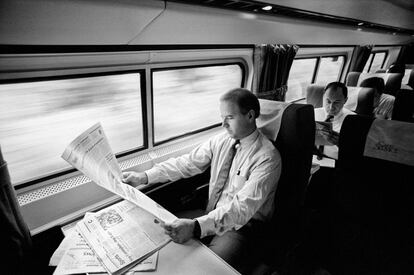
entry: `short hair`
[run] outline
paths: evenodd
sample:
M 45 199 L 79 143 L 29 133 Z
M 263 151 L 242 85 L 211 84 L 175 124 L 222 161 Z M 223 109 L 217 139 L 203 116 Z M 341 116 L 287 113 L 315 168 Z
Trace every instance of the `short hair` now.
M 251 92 L 247 89 L 241 88 L 236 88 L 227 92 L 220 97 L 221 102 L 222 101 L 229 101 L 234 103 L 237 104 L 242 114 L 246 114 L 251 110 L 253 110 L 255 114 L 255 118 L 257 118 L 260 114 L 260 106 L 258 98 Z
M 324 90 L 325 93 L 328 89 L 332 89 L 331 88 L 336 90 L 337 89 L 341 89 L 342 93 L 345 99 L 346 97 L 347 99 L 348 91 L 348 90 L 345 84 L 340 82 L 332 82 L 328 84 L 327 84 Z
M 383 79 L 379 77 L 371 77 L 362 81 L 359 86 L 361 87 L 365 87 L 372 88 L 376 89 L 379 94 L 382 94 L 385 90 L 385 84 Z

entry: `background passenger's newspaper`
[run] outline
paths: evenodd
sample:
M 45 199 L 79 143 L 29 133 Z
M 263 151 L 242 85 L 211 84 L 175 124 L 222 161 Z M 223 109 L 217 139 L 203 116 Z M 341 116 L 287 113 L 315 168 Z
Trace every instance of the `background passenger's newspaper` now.
M 330 141 L 326 138 L 330 137 L 334 138 L 336 135 L 336 138 L 339 134 L 332 130 L 332 123 L 330 122 L 315 121 L 315 145 L 319 146 L 320 145 L 335 145 Z
M 172 222 L 176 217 L 138 190 L 121 182 L 122 172 L 116 159 L 111 149 L 100 123 L 93 126 L 80 135 L 67 147 L 61 157 L 83 173 L 100 186 L 116 194 L 138 206 L 133 208 L 134 215 L 130 215 L 125 209 L 114 206 L 102 210 L 95 214 L 88 214 L 82 221 L 77 224 L 77 229 L 82 236 L 93 250 L 99 260 L 108 272 L 117 274 L 122 273 L 167 243 L 170 239 L 163 232 L 162 228 L 156 223 L 163 222 Z
M 91 249 L 77 229 L 76 224 L 75 226 L 71 225 L 64 230 L 65 237 L 50 259 L 49 266 L 57 266 L 54 275 L 89 273 L 101 273 L 108 274 L 97 258 L 93 250 Z M 131 218 L 136 222 L 140 223 L 145 232 L 149 232 L 149 237 L 156 243 L 162 244 L 166 237 L 161 228 L 153 223 L 154 217 L 147 212 L 127 201 L 123 201 L 111 207 L 116 207 L 118 211 L 125 212 L 125 214 Z M 147 258 L 130 269 L 127 274 L 132 274 L 136 271 L 152 271 L 156 270 L 158 255 L 158 251 Z

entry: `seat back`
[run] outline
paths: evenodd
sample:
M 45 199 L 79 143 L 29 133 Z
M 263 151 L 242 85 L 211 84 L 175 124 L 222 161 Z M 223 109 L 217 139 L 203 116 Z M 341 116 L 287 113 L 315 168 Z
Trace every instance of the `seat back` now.
M 305 190 L 309 179 L 312 160 L 312 151 L 314 143 L 315 127 L 313 106 L 306 104 L 290 104 L 285 108 L 281 117 L 280 127 L 274 144 L 280 153 L 282 161 L 282 170 L 275 196 L 275 210 L 272 222 L 272 239 L 268 242 L 270 251 L 266 252 L 265 261 L 272 265 L 278 265 L 283 263 L 289 250 L 291 249 L 298 239 L 302 225 L 302 211 L 304 202 Z M 279 104 L 287 104 L 283 102 Z
M 346 117 L 341 129 L 339 141 L 339 153 L 336 165 L 336 174 L 334 188 L 334 205 L 331 217 L 332 225 L 331 255 L 335 268 L 332 272 L 340 271 L 344 274 L 358 270 L 364 270 L 369 274 L 374 274 L 381 271 L 388 270 L 398 273 L 398 268 L 405 268 L 412 263 L 412 246 L 414 242 L 414 186 L 412 182 L 412 166 L 394 161 L 386 160 L 364 155 L 365 146 L 374 118 L 356 115 Z M 399 157 L 400 148 L 388 144 L 380 139 L 374 146 L 384 151 L 397 152 Z M 414 133 L 414 126 L 409 123 L 404 123 L 405 133 Z M 382 123 L 403 123 L 398 121 L 377 120 Z M 380 132 L 387 137 L 387 132 L 396 130 L 387 128 Z
M 307 104 L 311 104 L 314 108 L 318 108 L 323 106 L 323 97 L 325 85 L 310 84 L 306 89 L 306 100 Z
M 402 87 L 400 88 L 403 88 L 403 85 L 406 85 L 413 89 L 414 89 L 414 64 L 406 64 L 404 76 L 402 82 Z
M 384 79 L 385 87 L 385 93 L 393 95 L 395 95 L 398 90 L 400 89 L 402 80 L 404 75 L 401 73 L 366 73 L 354 72 L 350 72 L 347 76 L 346 81 L 346 85 L 349 86 L 354 86 L 359 87 L 361 82 L 366 79 L 368 78 L 375 77 L 379 77 Z
M 358 114 L 367 115 L 372 115 L 373 111 L 373 107 L 375 92 L 373 88 L 352 87 L 348 87 L 348 99 L 344 106 L 346 108 Z M 323 98 L 324 90 L 325 86 L 314 84 L 312 84 L 307 87 L 307 95 L 306 99 L 308 104 L 311 104 L 314 108 L 318 108 L 323 106 Z
M 414 122 L 414 91 L 412 90 L 408 90 L 402 89 L 397 92 L 395 99 L 392 116 L 392 120 L 396 120 L 410 122 Z
M 344 106 L 346 108 L 358 114 L 372 116 L 373 110 L 375 91 L 373 88 L 355 87 L 348 87 L 348 99 Z
M 304 203 L 306 188 L 309 180 L 312 161 L 312 154 L 314 145 L 315 127 L 313 107 L 311 105 L 299 104 L 292 104 L 284 112 L 278 136 L 275 143 L 282 157 L 282 172 L 278 188 L 275 195 L 275 211 L 273 219 L 273 226 L 274 237 L 272 262 L 280 260 L 280 265 L 286 261 L 288 254 L 299 242 L 303 234 L 304 222 Z
M 6 161 L 3 158 L 0 147 L 0 229 L 0 242 L 2 245 L 2 249 L 4 252 L 2 258 L 5 264 L 2 268 L 3 274 L 25 274 L 25 269 L 30 270 L 29 266 L 30 260 L 30 255 L 32 247 L 32 242 L 29 230 L 21 215 L 20 210 L 13 187 L 12 187 Z

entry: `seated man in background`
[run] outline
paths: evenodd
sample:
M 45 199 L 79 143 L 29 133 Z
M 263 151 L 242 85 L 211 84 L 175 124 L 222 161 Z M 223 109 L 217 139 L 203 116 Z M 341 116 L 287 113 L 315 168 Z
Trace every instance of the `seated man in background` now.
M 211 165 L 211 175 L 209 187 L 209 200 L 205 214 L 195 219 L 178 219 L 171 224 L 163 225 L 166 233 L 177 243 L 183 243 L 193 237 L 200 238 L 218 255 L 238 270 L 243 272 L 243 264 L 253 256 L 249 251 L 251 239 L 263 233 L 264 223 L 270 221 L 273 213 L 275 192 L 281 171 L 281 158 L 279 153 L 272 143 L 256 128 L 256 119 L 260 113 L 260 106 L 257 97 L 246 89 L 238 88 L 225 93 L 220 99 L 220 111 L 222 118 L 222 125 L 227 131 L 211 138 L 194 149 L 188 154 L 165 161 L 144 172 L 124 172 L 124 182 L 134 186 L 159 182 L 174 181 L 183 178 L 187 178 L 203 172 Z
M 347 86 L 340 82 L 332 82 L 327 85 L 324 90 L 323 101 L 323 107 L 319 108 L 315 108 L 315 121 L 318 127 L 318 122 L 331 123 L 331 129 L 328 130 L 316 131 L 315 136 L 315 141 L 317 160 L 314 159 L 313 162 L 320 165 L 319 169 L 311 177 L 307 190 L 305 204 L 308 208 L 319 211 L 324 211 L 330 208 L 330 200 L 332 197 L 332 189 L 334 177 L 334 169 L 335 161 L 338 157 L 338 144 L 339 134 L 344 120 L 347 115 L 355 114 L 355 113 L 343 107 L 347 100 L 348 92 Z M 324 135 L 329 145 L 320 146 L 317 141 L 318 135 Z M 323 159 L 325 156 L 329 159 Z M 331 161 L 326 160 L 335 159 Z
M 321 134 L 328 142 L 330 144 L 322 147 L 317 144 L 318 148 L 318 153 L 319 158 L 325 156 L 330 158 L 337 159 L 338 153 L 338 146 L 337 148 L 339 133 L 343 122 L 346 116 L 350 114 L 355 114 L 355 113 L 343 107 L 347 100 L 348 92 L 346 85 L 340 82 L 331 82 L 324 88 L 323 103 L 323 107 L 315 109 L 315 121 L 327 122 L 332 124 L 332 129 L 322 131 L 318 131 L 317 135 Z
M 371 77 L 373 78 L 368 78 L 362 81 L 360 85 L 361 87 L 365 87 L 374 88 L 375 92 L 374 101 L 374 109 L 373 114 L 375 118 L 386 119 L 391 119 L 392 115 L 395 98 L 394 96 L 384 93 L 385 89 L 384 79 L 377 77 Z

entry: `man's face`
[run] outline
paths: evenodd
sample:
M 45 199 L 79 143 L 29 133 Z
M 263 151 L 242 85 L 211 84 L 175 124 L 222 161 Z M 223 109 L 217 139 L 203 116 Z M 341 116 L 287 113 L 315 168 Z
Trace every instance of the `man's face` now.
M 347 99 L 348 98 L 345 98 L 342 92 L 342 89 L 338 88 L 329 88 L 329 89 L 325 91 L 323 98 L 323 105 L 327 114 L 335 116 L 336 115 L 341 111 Z
M 238 105 L 232 102 L 228 101 L 220 101 L 220 111 L 222 119 L 222 125 L 227 131 L 232 138 L 236 139 L 240 139 L 250 134 L 252 127 L 251 123 L 251 118 L 252 114 L 248 112 L 247 114 L 242 114 Z

